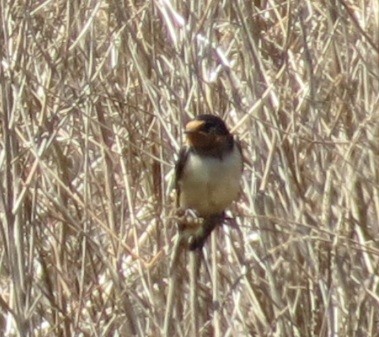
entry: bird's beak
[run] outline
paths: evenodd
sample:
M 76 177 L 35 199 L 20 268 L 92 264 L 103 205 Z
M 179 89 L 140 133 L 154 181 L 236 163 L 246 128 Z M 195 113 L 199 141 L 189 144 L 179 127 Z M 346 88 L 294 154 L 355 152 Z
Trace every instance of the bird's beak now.
M 186 134 L 191 133 L 198 132 L 200 128 L 204 125 L 205 122 L 204 121 L 194 120 L 186 124 L 185 132 Z

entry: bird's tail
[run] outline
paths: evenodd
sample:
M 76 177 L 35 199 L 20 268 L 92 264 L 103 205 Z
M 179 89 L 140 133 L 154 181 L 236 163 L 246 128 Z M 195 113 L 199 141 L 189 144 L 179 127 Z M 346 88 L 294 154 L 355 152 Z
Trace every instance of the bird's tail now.
M 206 241 L 212 232 L 217 226 L 222 225 L 224 218 L 224 213 L 216 215 L 205 217 L 201 227 L 193 236 L 190 240 L 189 243 L 189 250 L 193 251 L 198 249 L 202 249 Z

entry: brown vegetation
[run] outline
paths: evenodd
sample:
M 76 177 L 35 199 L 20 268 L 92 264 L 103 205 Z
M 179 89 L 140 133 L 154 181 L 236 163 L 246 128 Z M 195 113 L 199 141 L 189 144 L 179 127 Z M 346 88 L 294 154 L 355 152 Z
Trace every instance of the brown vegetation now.
M 0 162 L 1 189 L 0 210 L 0 334 L 7 336 L 302 336 L 379 336 L 379 125 L 379 12 L 377 0 L 233 1 L 77 1 L 13 1 L 1 1 L 0 100 L 1 125 Z M 171 194 L 173 159 L 181 144 L 183 123 L 198 113 L 220 114 L 242 142 L 246 159 L 242 196 L 232 211 L 239 229 L 226 225 L 215 232 L 205 247 L 203 257 L 184 253 L 170 278 L 169 269 L 176 231 Z M 173 276 L 176 283 L 171 312 L 166 310 Z M 200 270 L 191 272 L 190 265 L 198 260 Z

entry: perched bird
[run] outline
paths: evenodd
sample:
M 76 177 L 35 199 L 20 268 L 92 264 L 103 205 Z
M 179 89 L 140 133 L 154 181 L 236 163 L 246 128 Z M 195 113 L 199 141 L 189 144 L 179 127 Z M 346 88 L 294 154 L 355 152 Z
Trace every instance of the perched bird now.
M 194 210 L 199 217 L 203 218 L 202 224 L 196 230 L 189 242 L 189 250 L 201 249 L 214 228 L 223 223 L 225 210 L 237 197 L 240 190 L 240 183 L 243 166 L 242 152 L 240 147 L 228 130 L 223 120 L 216 116 L 207 114 L 203 114 L 190 121 L 185 128 L 187 144 L 181 149 L 175 169 L 175 185 L 177 192 L 177 202 L 179 209 L 185 210 L 190 209 Z

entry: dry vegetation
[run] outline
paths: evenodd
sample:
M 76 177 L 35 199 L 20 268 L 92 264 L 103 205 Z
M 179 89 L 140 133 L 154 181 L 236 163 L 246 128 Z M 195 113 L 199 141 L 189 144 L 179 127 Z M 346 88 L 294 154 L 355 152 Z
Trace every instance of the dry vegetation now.
M 1 190 L 0 273 L 0 334 L 6 336 L 313 336 L 379 336 L 379 12 L 377 0 L 233 1 L 123 1 L 1 0 L 0 90 L 1 128 L 0 159 Z M 239 227 L 225 226 L 213 234 L 201 256 L 183 253 L 170 275 L 169 268 L 176 232 L 170 185 L 175 156 L 182 142 L 182 124 L 194 115 L 206 112 L 221 115 L 242 141 L 246 158 L 242 197 L 232 210 Z M 201 270 L 191 268 L 196 258 Z

